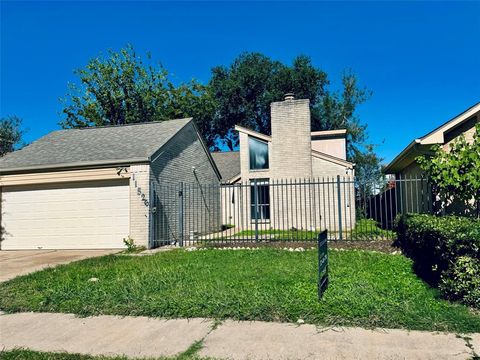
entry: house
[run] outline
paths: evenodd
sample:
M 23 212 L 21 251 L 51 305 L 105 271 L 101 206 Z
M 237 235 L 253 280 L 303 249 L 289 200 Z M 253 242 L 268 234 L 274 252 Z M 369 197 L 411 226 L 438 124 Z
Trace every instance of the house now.
M 158 224 L 157 209 L 153 207 L 155 190 L 159 185 L 180 182 L 192 182 L 218 183 L 220 174 L 192 119 L 179 119 L 166 121 L 118 126 L 60 130 L 47 135 L 18 151 L 8 154 L 0 159 L 0 190 L 1 198 L 2 250 L 19 249 L 91 249 L 124 247 L 123 239 L 129 236 L 138 244 L 149 248 L 157 246 L 155 235 Z M 168 214 L 162 213 L 168 220 Z
M 396 156 L 385 168 L 385 173 L 395 175 L 397 186 L 396 192 L 397 196 L 397 202 L 400 212 L 428 212 L 432 211 L 431 189 L 423 177 L 424 173 L 417 163 L 416 158 L 420 156 L 431 154 L 431 149 L 433 145 L 440 145 L 445 151 L 449 151 L 451 143 L 462 134 L 468 142 L 472 142 L 475 131 L 475 125 L 480 122 L 480 103 L 477 103 L 460 114 L 449 120 L 430 132 L 423 136 L 415 139 Z
M 393 174 L 398 177 L 411 176 L 419 176 L 423 173 L 415 159 L 419 156 L 429 154 L 432 146 L 436 144 L 440 145 L 444 150 L 448 151 L 450 144 L 460 135 L 464 135 L 468 142 L 472 141 L 475 130 L 475 126 L 480 120 L 480 102 L 473 106 L 438 127 L 425 135 L 415 139 L 406 147 L 386 166 L 385 171 L 388 174 Z
M 343 228 L 349 228 L 355 223 L 354 196 L 354 164 L 346 160 L 346 130 L 311 131 L 310 105 L 308 99 L 295 99 L 292 94 L 286 94 L 284 101 L 271 103 L 271 136 L 238 126 L 234 127 L 239 134 L 239 152 L 220 152 L 212 154 L 222 176 L 223 185 L 222 196 L 223 222 L 239 229 L 249 229 L 259 224 L 267 229 L 323 229 L 338 230 L 339 224 L 338 212 L 343 210 Z M 336 184 L 337 177 L 342 177 L 342 186 Z M 320 182 L 328 182 L 328 186 L 320 186 Z M 352 180 L 343 184 L 344 179 Z M 334 215 L 336 220 L 330 219 Z

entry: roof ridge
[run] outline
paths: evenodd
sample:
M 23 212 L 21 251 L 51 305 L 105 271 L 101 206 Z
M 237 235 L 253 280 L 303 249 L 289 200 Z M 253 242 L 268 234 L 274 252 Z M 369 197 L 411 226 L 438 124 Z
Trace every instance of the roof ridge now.
M 174 121 L 187 120 L 191 120 L 194 118 L 190 117 L 185 117 L 187 118 L 181 118 L 162 120 L 158 120 L 141 122 L 124 124 L 109 125 L 93 126 L 89 126 L 78 128 L 71 128 L 54 130 L 54 132 L 58 131 L 79 130 L 91 130 L 95 129 L 112 128 L 117 128 L 134 126 L 141 125 L 157 125 L 166 122 Z

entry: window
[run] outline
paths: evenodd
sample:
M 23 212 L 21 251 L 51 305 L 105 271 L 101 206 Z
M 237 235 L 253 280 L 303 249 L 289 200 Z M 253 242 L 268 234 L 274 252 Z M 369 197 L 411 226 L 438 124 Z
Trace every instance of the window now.
M 255 219 L 260 220 L 270 220 L 270 204 L 269 187 L 268 180 L 253 180 L 253 184 L 251 186 L 251 193 L 250 191 L 251 199 L 251 220 L 255 222 Z
M 268 143 L 264 142 L 252 137 L 249 137 L 249 161 L 251 170 L 264 169 L 269 169 L 268 154 Z

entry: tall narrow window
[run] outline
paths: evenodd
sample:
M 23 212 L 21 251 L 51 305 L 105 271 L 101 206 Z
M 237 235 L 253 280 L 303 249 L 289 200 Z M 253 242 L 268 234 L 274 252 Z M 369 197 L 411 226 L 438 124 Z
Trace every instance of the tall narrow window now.
M 254 180 L 251 186 L 251 220 L 255 222 L 255 219 L 260 220 L 270 220 L 270 206 L 269 185 L 268 180 Z
M 268 143 L 264 142 L 252 137 L 249 137 L 249 161 L 251 170 L 264 169 L 269 169 L 268 152 Z

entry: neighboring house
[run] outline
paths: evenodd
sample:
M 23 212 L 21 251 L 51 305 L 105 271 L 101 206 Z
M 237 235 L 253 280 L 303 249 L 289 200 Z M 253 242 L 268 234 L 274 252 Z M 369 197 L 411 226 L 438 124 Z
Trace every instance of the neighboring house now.
M 480 103 L 476 104 L 420 138 L 415 139 L 403 150 L 399 153 L 385 169 L 386 174 L 394 174 L 397 180 L 397 204 L 402 212 L 426 212 L 431 211 L 432 204 L 430 191 L 426 183 L 422 178 L 424 174 L 415 159 L 420 156 L 431 154 L 431 149 L 433 145 L 440 145 L 445 151 L 449 151 L 450 145 L 455 139 L 461 135 L 465 136 L 467 142 L 472 142 L 475 131 L 475 125 L 480 122 Z
M 308 99 L 295 100 L 292 95 L 287 94 L 284 101 L 271 103 L 271 136 L 238 126 L 234 129 L 239 132 L 239 152 L 221 152 L 212 154 L 222 175 L 224 186 L 222 193 L 223 222 L 239 228 L 252 228 L 254 223 L 260 221 L 265 228 L 282 229 L 296 228 L 315 229 L 328 228 L 336 231 L 339 221 L 330 221 L 329 216 L 338 216 L 339 195 L 343 212 L 343 227 L 350 228 L 355 222 L 353 175 L 354 177 L 354 164 L 346 160 L 346 130 L 335 130 L 311 132 L 310 108 Z M 338 188 L 336 184 L 337 176 L 353 181 Z M 330 182 L 332 186 L 304 185 L 313 182 Z M 296 181 L 298 185 L 290 185 Z
M 168 121 L 119 126 L 61 130 L 50 133 L 22 149 L 0 158 L 0 189 L 1 199 L 2 249 L 81 249 L 124 248 L 123 238 L 130 236 L 136 243 L 150 248 L 157 245 L 155 237 L 159 225 L 151 205 L 152 195 L 159 184 L 175 183 L 181 181 L 190 182 L 218 183 L 220 175 L 192 119 L 180 119 Z M 169 214 L 163 213 L 164 218 L 168 220 Z
M 229 151 L 227 152 L 212 152 L 211 154 L 221 175 L 222 182 L 227 183 L 233 183 L 240 180 L 240 173 L 241 169 L 240 162 L 240 151 Z

